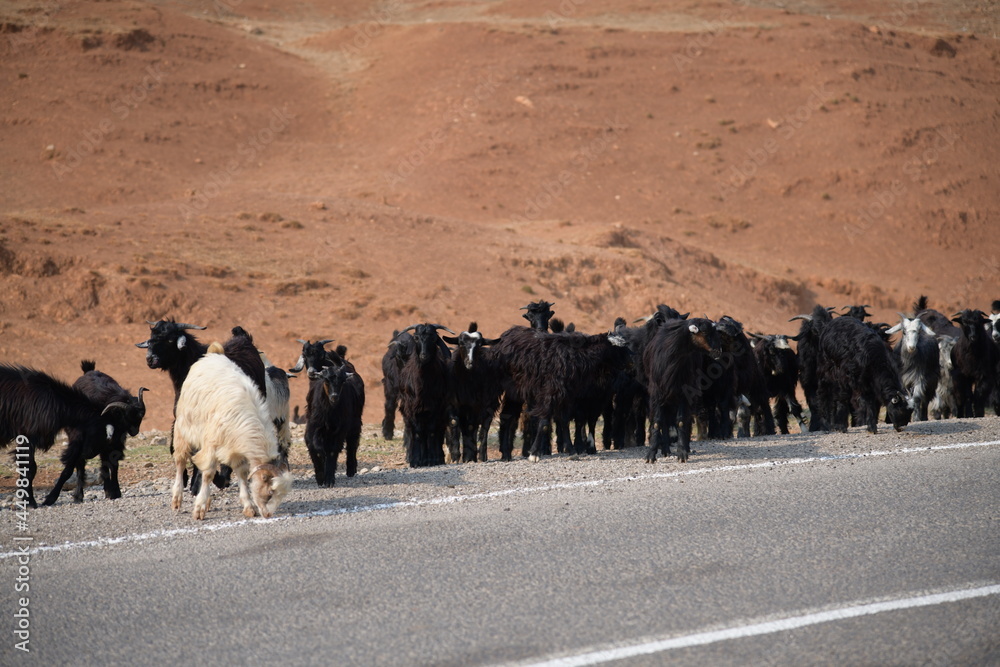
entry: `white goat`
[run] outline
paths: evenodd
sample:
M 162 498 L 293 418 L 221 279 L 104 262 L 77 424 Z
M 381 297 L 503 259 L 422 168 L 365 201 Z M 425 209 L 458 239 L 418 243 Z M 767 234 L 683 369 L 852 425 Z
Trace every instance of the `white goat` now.
M 205 356 L 192 365 L 178 397 L 174 430 L 174 458 L 177 470 L 173 491 L 172 506 L 174 510 L 180 510 L 183 490 L 183 473 L 189 459 L 202 471 L 204 479 L 194 504 L 193 518 L 203 520 L 210 505 L 211 482 L 220 463 L 230 466 L 237 475 L 244 516 L 253 517 L 259 512 L 265 518 L 272 516 L 291 486 L 291 473 L 276 466 L 279 449 L 274 425 L 271 421 L 266 403 L 252 380 L 224 355 L 221 344 L 213 343 Z

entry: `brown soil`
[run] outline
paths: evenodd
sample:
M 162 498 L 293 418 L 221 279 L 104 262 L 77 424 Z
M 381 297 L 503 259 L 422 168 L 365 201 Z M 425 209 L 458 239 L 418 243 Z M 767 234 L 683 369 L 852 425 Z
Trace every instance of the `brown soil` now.
M 521 321 L 518 308 L 539 297 L 554 301 L 558 316 L 586 331 L 607 330 L 616 316 L 639 317 L 661 302 L 701 314 L 735 316 L 751 330 L 793 332 L 787 319 L 815 304 L 867 303 L 886 322 L 923 292 L 944 312 L 1000 299 L 999 170 L 1000 9 L 980 1 L 902 3 L 875 14 L 861 1 L 625 3 L 610 0 L 286 3 L 237 0 L 151 3 L 25 2 L 0 7 L 0 360 L 33 365 L 72 382 L 86 357 L 130 387 L 150 386 L 148 428 L 168 428 L 173 394 L 165 374 L 149 370 L 133 343 L 146 339 L 146 321 L 170 316 L 209 327 L 202 339 L 224 338 L 237 322 L 247 328 L 276 363 L 291 365 L 299 354 L 296 338 L 336 338 L 368 381 L 367 423 L 381 419 L 380 358 L 393 329 L 428 320 L 459 330 L 475 319 L 489 336 Z M 302 404 L 306 381 L 297 379 L 293 402 Z

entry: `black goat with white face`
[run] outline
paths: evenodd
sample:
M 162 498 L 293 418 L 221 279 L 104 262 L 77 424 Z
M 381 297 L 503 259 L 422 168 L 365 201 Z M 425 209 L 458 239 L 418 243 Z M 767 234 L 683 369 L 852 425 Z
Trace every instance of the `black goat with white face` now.
M 912 405 L 904 389 L 894 359 L 877 333 L 860 321 L 853 318 L 843 317 L 830 322 L 823 327 L 820 335 L 817 364 L 818 382 L 817 394 L 824 421 L 833 430 L 846 431 L 852 403 L 856 403 L 860 419 L 871 433 L 876 433 L 880 406 L 885 404 L 888 418 L 898 432 L 910 422 Z
M 781 434 L 788 434 L 788 418 L 789 412 L 797 420 L 801 432 L 806 432 L 808 427 L 803 417 L 801 406 L 796 397 L 796 387 L 798 380 L 798 362 L 796 353 L 789 344 L 787 336 L 751 334 L 754 353 L 763 374 L 768 395 L 775 400 L 773 411 L 774 421 Z
M 381 425 L 383 440 L 393 440 L 395 433 L 395 414 L 398 407 L 400 387 L 400 374 L 402 367 L 413 351 L 413 336 L 409 333 L 394 332 L 381 361 L 383 373 L 384 413 Z
M 80 452 L 111 452 L 118 426 L 123 420 L 121 413 L 131 408 L 129 404 L 119 402 L 103 405 L 93 402 L 82 392 L 40 371 L 25 367 L 0 364 L 0 447 L 16 444 L 15 457 L 19 480 L 18 489 L 24 489 L 23 496 L 19 490 L 18 497 L 32 507 L 38 507 L 33 492 L 33 482 L 37 469 L 35 451 L 49 451 L 59 431 L 73 429 L 73 436 L 67 448 Z M 19 483 L 21 478 L 27 479 L 24 484 Z
M 313 464 L 317 483 L 321 487 L 332 487 L 335 483 L 335 475 L 339 454 L 346 449 L 346 475 L 353 478 L 357 470 L 357 455 L 362 427 L 362 416 L 365 400 L 364 382 L 349 362 L 324 366 L 310 386 L 307 423 L 305 435 L 305 442 Z
M 644 351 L 643 363 L 649 397 L 649 444 L 646 455 L 646 462 L 654 463 L 659 451 L 669 456 L 671 443 L 670 426 L 676 426 L 678 436 L 677 457 L 680 462 L 686 462 L 689 456 L 694 404 L 701 400 L 702 394 L 708 387 L 701 372 L 708 358 L 718 361 L 722 356 L 722 345 L 717 329 L 710 319 L 694 318 L 689 320 L 676 320 L 667 322 L 657 330 Z
M 146 412 L 143 397 L 144 387 L 139 388 L 138 397 L 134 397 L 111 377 L 97 370 L 94 361 L 82 361 L 81 366 L 84 373 L 74 384 L 73 388 L 82 393 L 96 405 L 105 407 L 117 406 L 110 414 L 114 416 L 115 420 L 113 435 L 105 441 L 98 441 L 99 447 L 94 447 L 95 441 L 86 439 L 78 429 L 67 428 L 68 445 L 61 456 L 64 469 L 43 504 L 50 505 L 56 501 L 65 483 L 75 471 L 77 475 L 77 485 L 73 494 L 73 502 L 82 502 L 86 477 L 85 468 L 87 459 L 99 456 L 101 464 L 100 473 L 105 495 L 109 499 L 116 499 L 122 496 L 118 476 L 119 463 L 124 457 L 126 437 L 137 435 Z
M 414 350 L 402 367 L 400 377 L 400 409 L 404 422 L 404 444 L 409 465 L 413 467 L 440 465 L 444 463 L 444 442 L 447 417 L 450 350 L 438 334 L 439 329 L 455 335 L 453 331 L 439 324 L 423 323 L 406 327 L 401 333 L 413 332 Z
M 986 325 L 989 321 L 981 310 L 966 309 L 954 315 L 951 321 L 959 325 L 961 333 L 957 339 L 952 354 L 958 417 L 963 418 L 984 416 L 987 402 L 996 388 L 996 373 L 995 350 L 991 336 L 987 334 Z
M 450 408 L 455 428 L 449 428 L 448 445 L 452 461 L 474 462 L 487 460 L 487 442 L 488 432 L 499 405 L 502 388 L 500 373 L 489 346 L 493 345 L 497 340 L 484 337 L 478 330 L 476 322 L 472 322 L 467 330 L 455 337 L 443 336 L 445 342 L 456 347 L 452 354 L 450 368 Z

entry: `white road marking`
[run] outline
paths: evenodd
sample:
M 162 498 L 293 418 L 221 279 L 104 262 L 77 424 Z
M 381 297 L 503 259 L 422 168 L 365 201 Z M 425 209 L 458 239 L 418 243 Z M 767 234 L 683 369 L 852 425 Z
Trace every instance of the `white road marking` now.
M 524 667 L 582 667 L 685 648 L 705 645 L 720 642 L 788 631 L 813 625 L 887 612 L 949 603 L 981 597 L 1000 594 L 1000 585 L 989 585 L 976 588 L 953 590 L 941 593 L 896 599 L 872 603 L 854 603 L 833 609 L 770 621 L 754 623 L 659 640 L 645 642 L 628 646 L 620 646 L 541 661 L 512 663 Z
M 269 519 L 255 518 L 228 522 L 205 524 L 189 527 L 157 530 L 141 534 L 133 534 L 114 537 L 100 537 L 84 541 L 34 547 L 26 552 L 0 552 L 0 560 L 46 552 L 55 552 L 92 547 L 102 547 L 218 531 L 253 524 L 396 509 L 440 505 L 551 491 L 684 477 L 694 475 L 779 467 L 819 462 L 854 460 L 886 456 L 961 449 L 980 448 L 1000 445 L 1000 440 L 952 444 L 926 447 L 876 451 L 854 454 L 833 455 L 689 469 L 662 473 L 653 473 L 617 478 L 558 483 L 490 492 L 425 499 L 415 499 L 369 505 L 359 505 L 316 510 L 309 512 L 276 516 Z

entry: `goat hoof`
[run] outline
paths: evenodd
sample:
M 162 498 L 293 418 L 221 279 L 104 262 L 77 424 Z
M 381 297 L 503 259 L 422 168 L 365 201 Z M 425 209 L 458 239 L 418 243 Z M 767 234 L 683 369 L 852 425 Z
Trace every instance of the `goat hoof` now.
M 243 512 L 244 516 L 248 518 L 252 518 L 256 516 L 256 512 L 254 508 L 250 506 L 244 507 Z
M 531 462 L 537 462 L 541 459 L 538 455 L 529 455 L 528 457 L 528 461 Z
M 198 520 L 204 520 L 205 518 L 206 512 L 205 508 L 194 508 L 192 515 L 193 519 Z

